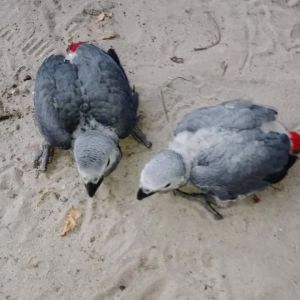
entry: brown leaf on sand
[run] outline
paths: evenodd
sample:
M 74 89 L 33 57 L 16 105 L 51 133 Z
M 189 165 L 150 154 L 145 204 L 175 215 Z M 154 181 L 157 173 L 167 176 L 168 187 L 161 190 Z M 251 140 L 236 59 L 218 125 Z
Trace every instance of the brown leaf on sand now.
M 64 236 L 68 234 L 70 232 L 74 230 L 77 225 L 77 222 L 81 215 L 79 209 L 72 207 L 69 211 L 64 221 L 64 225 L 62 229 L 60 230 L 59 234 L 60 236 Z
M 102 40 L 106 40 L 113 39 L 119 36 L 117 33 L 113 32 L 107 32 L 106 34 L 105 32 L 101 38 Z

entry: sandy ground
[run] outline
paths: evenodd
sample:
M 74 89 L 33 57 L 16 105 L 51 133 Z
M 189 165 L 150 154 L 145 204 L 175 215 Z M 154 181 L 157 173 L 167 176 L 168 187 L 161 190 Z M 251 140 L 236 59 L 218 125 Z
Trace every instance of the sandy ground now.
M 247 200 L 222 211 L 226 218 L 218 223 L 197 203 L 169 194 L 138 202 L 135 197 L 139 173 L 144 163 L 159 149 L 166 146 L 176 123 L 185 113 L 197 107 L 216 104 L 224 100 L 241 97 L 277 107 L 282 121 L 291 128 L 299 123 L 300 67 L 300 4 L 298 0 L 231 1 L 203 0 L 174 1 L 170 0 L 103 2 L 99 1 L 57 0 L 1 0 L 0 19 L 0 104 L 1 116 L 12 115 L 0 124 L 0 299 L 118 299 L 171 300 L 175 299 L 210 300 L 300 300 L 300 180 L 298 163 L 282 183 L 259 194 L 262 201 L 258 205 Z M 144 117 L 141 126 L 153 143 L 152 152 L 130 138 L 122 142 L 124 157 L 118 168 L 104 183 L 93 200 L 88 198 L 78 175 L 71 154 L 58 150 L 48 173 L 35 178 L 35 172 L 32 168 L 32 157 L 42 140 L 34 124 L 33 103 L 32 96 L 37 68 L 47 55 L 64 50 L 71 39 L 75 40 L 91 40 L 106 48 L 114 46 L 119 54 L 130 79 L 140 94 L 140 109 Z M 80 209 L 81 215 L 78 226 L 75 231 L 62 238 L 58 233 L 71 206 Z M 103 21 L 88 9 L 104 9 L 113 14 Z M 110 40 L 101 40 L 114 31 L 120 36 Z M 183 58 L 183 63 L 175 63 L 169 58 L 174 57 Z

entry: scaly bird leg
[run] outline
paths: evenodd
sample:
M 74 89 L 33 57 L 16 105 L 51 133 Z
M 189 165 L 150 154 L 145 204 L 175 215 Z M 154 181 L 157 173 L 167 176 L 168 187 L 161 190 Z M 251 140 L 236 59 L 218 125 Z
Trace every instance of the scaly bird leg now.
M 210 196 L 201 194 L 193 193 L 189 194 L 178 189 L 175 191 L 178 192 L 180 195 L 189 200 L 193 200 L 190 198 L 197 198 L 197 201 L 200 201 L 204 208 L 213 215 L 216 220 L 220 220 L 224 218 L 222 214 L 219 213 L 217 209 L 213 207 L 214 202 Z
M 132 131 L 131 134 L 135 140 L 136 140 L 141 143 L 145 145 L 145 147 L 150 148 L 152 147 L 152 143 L 149 141 L 148 140 L 145 134 L 136 126 Z
M 148 140 L 146 136 L 142 131 L 143 130 L 139 129 L 137 125 L 136 125 L 132 131 L 131 134 L 136 141 L 145 145 L 145 147 L 150 148 L 152 147 L 152 143 L 149 141 Z M 132 95 L 135 100 L 138 106 L 139 101 L 139 97 L 137 92 L 136 91 L 134 86 L 133 85 L 132 91 Z M 138 119 L 138 122 L 142 117 L 140 114 L 137 119 Z
M 36 168 L 41 172 L 46 172 L 48 164 L 52 162 L 53 157 L 54 153 L 54 149 L 51 145 L 44 143 L 41 148 L 37 153 L 34 159 L 34 163 L 33 164 L 34 168 Z
M 205 195 L 204 197 L 204 201 L 201 201 L 202 205 L 211 213 L 212 213 L 214 217 L 216 220 L 220 220 L 224 218 L 222 214 L 219 213 L 217 209 L 213 207 L 213 203 L 210 198 L 209 196 Z

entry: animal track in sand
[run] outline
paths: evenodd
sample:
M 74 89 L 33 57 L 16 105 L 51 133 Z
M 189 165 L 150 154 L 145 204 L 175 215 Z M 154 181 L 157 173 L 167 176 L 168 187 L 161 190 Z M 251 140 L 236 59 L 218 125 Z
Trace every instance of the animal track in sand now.
M 104 283 L 100 286 L 106 286 L 103 291 L 97 293 L 93 298 L 95 300 L 108 300 L 122 297 L 122 299 L 145 299 L 150 300 L 163 299 L 164 292 L 168 287 L 168 283 L 166 271 L 163 264 L 161 254 L 155 249 L 151 249 L 148 251 L 141 251 L 132 249 L 132 251 L 122 258 L 119 263 L 111 267 L 118 272 L 111 271 L 115 274 L 114 279 Z
M 162 51 L 169 52 L 170 56 L 185 57 L 193 51 L 199 51 L 206 50 L 218 45 L 221 40 L 221 34 L 218 22 L 212 14 L 213 13 L 192 6 L 184 9 L 184 13 L 182 10 L 175 10 L 167 16 L 168 21 L 166 25 L 162 25 L 166 33 L 165 39 L 162 43 Z M 177 28 L 175 33 L 173 28 Z M 190 45 L 194 45 L 192 49 Z
M 242 64 L 239 69 L 241 73 L 251 69 L 256 59 L 265 58 L 269 57 L 274 55 L 277 50 L 277 40 L 271 20 L 272 15 L 270 11 L 267 6 L 263 5 L 254 5 L 249 8 L 246 18 L 245 26 L 246 52 L 245 58 Z
M 84 40 L 96 38 L 99 34 L 99 26 L 95 26 L 95 18 L 83 13 L 84 8 L 89 6 L 95 4 L 95 1 L 85 2 L 78 6 L 69 8 L 71 12 L 64 20 L 57 25 L 56 18 L 61 18 L 64 13 L 62 3 L 57 0 L 44 2 L 37 1 L 31 2 L 32 10 L 36 11 L 35 20 L 23 18 L 20 24 L 10 23 L 0 28 L 0 36 L 7 45 L 4 55 L 9 59 L 4 63 L 14 70 L 21 61 L 30 58 L 34 60 L 46 57 L 52 53 L 57 49 L 57 43 L 61 44 L 61 48 L 65 48 L 71 38 L 78 39 L 82 38 Z M 10 19 L 18 19 L 17 11 L 14 11 Z M 95 28 L 91 32 L 91 27 Z
M 300 3 L 300 0 L 272 0 L 273 3 L 275 3 L 281 7 L 287 8 L 291 8 L 298 7 Z
M 198 96 L 196 99 L 193 95 L 197 94 L 199 89 L 199 84 L 195 78 L 189 78 L 179 77 L 173 79 L 165 85 L 162 89 L 162 97 L 164 105 L 165 116 L 169 121 L 174 131 L 177 123 L 186 113 L 190 112 L 191 107 L 197 107 L 197 103 L 199 102 Z
M 300 23 L 296 24 L 295 24 L 292 29 L 290 33 L 291 38 L 294 39 L 300 39 Z
M 180 296 L 184 296 L 180 292 L 180 290 L 188 290 L 187 287 L 196 287 L 197 285 L 198 292 L 202 294 L 203 299 L 221 299 L 220 291 L 223 283 L 217 266 L 214 261 L 213 255 L 207 249 L 203 249 L 203 245 L 199 244 L 199 248 L 192 250 L 188 250 L 184 247 L 178 247 L 178 245 L 169 245 L 163 252 L 165 267 L 168 271 L 168 274 L 172 274 L 171 278 L 181 288 L 176 291 L 174 298 L 175 299 Z M 195 291 L 190 290 L 192 296 Z M 176 272 L 175 270 L 180 270 L 180 272 Z

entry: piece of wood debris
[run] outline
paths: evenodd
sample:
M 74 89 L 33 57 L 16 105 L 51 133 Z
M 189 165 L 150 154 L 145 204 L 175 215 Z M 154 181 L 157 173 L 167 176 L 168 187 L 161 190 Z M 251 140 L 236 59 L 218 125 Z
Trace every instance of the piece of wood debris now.
M 104 21 L 106 17 L 111 18 L 112 18 L 113 14 L 113 13 L 106 10 L 96 9 L 84 9 L 83 12 L 85 14 L 97 17 L 98 21 Z
M 219 26 L 217 22 L 213 16 L 212 16 L 210 12 L 206 12 L 207 16 L 211 19 L 214 24 L 216 28 L 216 36 L 215 40 L 211 42 L 207 45 L 202 47 L 198 47 L 194 48 L 194 51 L 201 51 L 209 49 L 218 45 L 221 41 L 221 31 Z
M 113 32 L 107 32 L 106 34 L 105 32 L 101 38 L 103 40 L 108 40 L 113 39 L 117 37 L 119 37 L 119 35 L 117 33 Z
M 24 77 L 23 81 L 27 81 L 32 79 L 32 77 L 28 74 Z
M 13 118 L 13 115 L 11 114 L 0 114 L 0 122 L 3 121 Z
M 65 236 L 70 232 L 71 232 L 76 228 L 79 217 L 80 219 L 81 214 L 79 210 L 79 209 L 72 207 L 69 211 L 64 221 L 64 225 L 62 229 L 60 230 L 59 235 L 61 236 Z
M 83 13 L 89 15 L 94 16 L 98 16 L 102 11 L 103 13 L 103 10 L 97 9 L 91 9 L 85 8 L 83 11 Z

